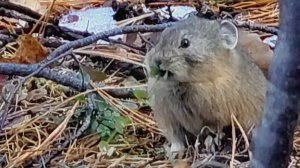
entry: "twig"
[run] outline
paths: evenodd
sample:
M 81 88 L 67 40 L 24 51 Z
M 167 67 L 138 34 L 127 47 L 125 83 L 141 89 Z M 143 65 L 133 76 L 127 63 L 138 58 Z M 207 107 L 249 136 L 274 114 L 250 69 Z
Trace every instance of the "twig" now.
M 50 54 L 45 61 L 50 60 L 54 58 L 72 48 L 74 49 L 88 45 L 98 41 L 98 40 L 107 38 L 111 36 L 122 34 L 132 33 L 141 32 L 154 32 L 161 31 L 168 27 L 175 25 L 172 21 L 171 23 L 166 23 L 154 25 L 143 25 L 131 26 L 127 26 L 120 28 L 116 28 L 106 31 L 95 34 L 82 39 L 79 39 L 65 44 L 59 47 Z
M 107 40 L 103 39 L 108 42 L 117 44 L 125 46 L 128 48 L 132 48 L 131 49 L 139 51 L 142 55 L 145 55 L 145 50 L 142 49 L 142 48 L 129 44 L 126 43 L 120 40 L 116 40 L 108 38 L 106 39 Z
M 20 19 L 32 24 L 32 23 L 36 23 L 37 20 L 27 16 L 28 15 L 20 14 L 21 13 L 11 11 L 6 9 L 2 7 L 0 7 L 0 14 L 1 16 L 5 16 L 9 18 L 13 18 Z M 16 14 L 17 13 L 19 14 Z
M 278 35 L 278 29 L 274 27 L 270 27 L 256 23 L 252 21 L 246 21 L 234 19 L 231 18 L 233 18 L 230 14 L 226 12 L 222 12 L 217 14 L 207 5 L 203 3 L 200 2 L 199 6 L 197 9 L 198 13 L 197 15 L 201 17 L 204 17 L 208 19 L 226 19 L 230 21 L 236 25 L 237 27 L 241 27 L 248 28 L 251 30 L 258 30 L 263 32 L 270 33 L 276 35 Z
M 235 154 L 236 146 L 236 137 L 235 126 L 234 117 L 236 117 L 232 114 L 231 113 L 231 117 L 232 133 L 232 151 L 230 164 L 230 168 L 233 168 Z
M 80 78 L 78 78 L 75 72 L 70 71 L 66 73 L 61 71 L 57 69 L 52 69 L 47 67 L 43 69 L 38 73 L 34 75 L 36 77 L 40 77 L 48 79 L 60 84 L 71 87 L 79 91 L 81 91 L 86 90 L 85 86 L 82 86 L 82 82 Z M 30 74 L 35 71 L 39 67 L 37 66 L 33 66 L 22 64 L 11 64 L 13 63 L 6 65 L 0 65 L 0 74 L 11 75 L 25 76 Z
M 236 124 L 241 132 L 245 142 L 245 149 L 239 153 L 243 153 L 246 152 L 249 148 L 250 144 L 246 134 L 243 128 L 239 122 L 238 121 L 237 119 L 233 114 L 232 118 L 234 122 L 234 123 L 231 123 L 234 124 L 235 123 Z
M 35 75 L 33 76 L 37 77 L 41 77 L 55 82 L 62 85 L 71 87 L 74 89 L 78 91 L 84 91 L 87 89 L 87 85 L 82 85 L 82 78 L 78 77 L 76 73 L 71 71 L 70 71 L 66 73 L 56 69 L 45 68 Z M 5 75 L 14 75 L 25 76 L 30 74 L 36 70 L 28 67 L 28 65 L 11 64 L 8 66 L 1 66 L 0 64 L 0 74 L 2 74 L 2 72 L 5 72 Z M 110 89 L 106 91 L 112 96 L 118 98 L 136 98 L 133 94 L 133 90 L 131 89 Z
M 8 35 L 0 34 L 0 48 L 1 48 L 8 43 L 13 41 L 16 39 L 14 38 L 13 37 Z
M 159 154 L 161 155 L 156 156 L 151 160 L 137 167 L 138 168 L 142 168 L 147 167 L 147 165 L 151 164 L 157 161 L 165 159 L 165 155 L 163 154 Z
M 171 5 L 167 5 L 167 12 L 168 12 L 170 17 L 169 18 L 170 21 L 179 21 L 173 17 L 172 10 L 171 9 Z
M 138 33 L 138 34 L 142 41 L 146 43 L 147 44 L 148 44 L 152 47 L 154 47 L 154 44 L 150 41 L 144 38 L 141 33 Z
M 22 13 L 31 17 L 35 19 L 39 19 L 42 15 L 34 11 L 29 8 L 19 5 L 12 3 L 8 1 L 0 1 L 0 6 L 7 9 L 16 11 L 20 13 Z
M 276 35 L 278 35 L 278 29 L 274 27 L 270 27 L 260 24 L 256 23 L 252 21 L 245 21 L 233 19 L 227 19 L 233 22 L 231 23 L 233 23 L 238 27 L 242 27 L 249 28 L 251 30 L 258 30 L 263 32 L 270 33 Z

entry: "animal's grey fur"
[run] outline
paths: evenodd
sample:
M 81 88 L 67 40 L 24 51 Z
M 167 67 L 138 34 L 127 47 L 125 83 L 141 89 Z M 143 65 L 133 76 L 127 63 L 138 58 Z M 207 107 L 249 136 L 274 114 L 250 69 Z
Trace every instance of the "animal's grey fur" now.
M 145 62 L 147 66 L 147 71 L 150 72 L 150 66 L 155 65 L 157 61 L 161 62 L 161 67 L 165 70 L 173 73 L 174 75 L 168 79 L 148 77 L 148 89 L 150 97 L 150 102 L 154 112 L 154 116 L 167 138 L 172 144 L 171 150 L 184 150 L 185 134 L 198 135 L 203 126 L 208 126 L 216 130 L 223 127 L 231 124 L 231 114 L 235 115 L 245 130 L 248 130 L 252 124 L 257 124 L 261 116 L 262 108 L 265 95 L 265 89 L 266 79 L 261 71 L 248 57 L 238 44 L 234 49 L 228 49 L 222 44 L 221 29 L 221 21 L 201 19 L 193 16 L 188 19 L 180 22 L 175 26 L 167 29 L 163 31 L 161 39 L 158 43 L 146 56 Z M 180 43 L 183 38 L 190 39 L 190 46 L 187 48 L 180 48 Z

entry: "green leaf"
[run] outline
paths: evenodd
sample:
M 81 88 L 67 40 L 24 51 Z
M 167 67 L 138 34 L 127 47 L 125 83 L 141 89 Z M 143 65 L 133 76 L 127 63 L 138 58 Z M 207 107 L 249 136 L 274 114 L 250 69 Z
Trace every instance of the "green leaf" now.
M 108 118 L 106 117 L 111 118 L 112 116 L 112 112 L 109 108 L 108 110 L 105 110 L 104 113 L 103 113 L 105 118 Z
M 77 109 L 74 114 L 74 117 L 77 118 L 80 116 L 83 111 L 82 109 Z
M 120 116 L 119 118 L 118 116 L 118 121 L 120 122 L 123 127 L 124 127 L 129 124 L 131 123 L 131 121 L 129 117 L 124 117 Z
M 156 66 L 151 66 L 150 69 L 150 76 L 152 77 L 156 77 L 158 75 L 159 71 L 159 67 L 155 65 Z
M 120 113 L 112 110 L 111 108 L 112 112 L 112 115 L 116 117 L 119 117 L 120 115 Z
M 91 129 L 93 132 L 97 131 L 98 133 L 99 122 L 98 124 L 97 120 L 93 120 L 91 125 Z
M 115 122 L 114 122 L 110 120 L 104 120 L 103 122 L 102 120 L 102 124 L 112 129 L 116 128 L 115 127 Z
M 86 101 L 86 97 L 84 95 L 80 95 L 76 97 L 75 100 L 77 100 L 81 103 L 85 103 Z
M 106 110 L 109 106 L 107 103 L 101 100 L 96 100 L 98 99 L 94 100 L 95 106 L 96 106 L 95 109 L 96 109 L 102 112 L 102 111 Z
M 147 91 L 143 90 L 134 90 L 133 93 L 136 98 L 140 100 L 143 99 L 147 99 L 148 98 L 148 94 Z
M 108 138 L 106 137 L 110 136 L 111 133 L 110 129 L 106 126 L 102 124 L 101 123 L 97 129 L 97 132 L 100 133 L 101 139 L 103 137 L 104 138 Z
M 101 152 L 106 152 L 109 144 L 108 143 L 107 141 L 103 140 L 101 140 L 100 144 L 99 142 L 99 147 Z
M 115 129 L 119 134 L 123 134 L 124 130 L 122 124 L 119 122 L 118 121 L 115 125 Z

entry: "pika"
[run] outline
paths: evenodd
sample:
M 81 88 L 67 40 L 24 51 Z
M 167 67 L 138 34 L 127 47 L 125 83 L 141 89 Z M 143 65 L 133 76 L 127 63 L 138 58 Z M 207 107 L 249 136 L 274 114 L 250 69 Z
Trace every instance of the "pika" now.
M 171 152 L 180 151 L 185 149 L 186 136 L 198 136 L 205 125 L 216 131 L 231 124 L 231 115 L 233 114 L 246 131 L 260 122 L 263 105 L 266 89 L 266 79 L 259 67 L 250 60 L 243 48 L 238 45 L 238 31 L 235 25 L 228 21 L 210 20 L 191 15 L 188 19 L 179 22 L 174 26 L 164 30 L 157 45 L 148 52 L 145 57 L 146 71 L 148 75 L 148 88 L 150 104 L 154 112 L 154 117 L 164 134 L 171 144 Z M 157 67 L 157 71 L 156 75 L 151 75 L 153 67 Z

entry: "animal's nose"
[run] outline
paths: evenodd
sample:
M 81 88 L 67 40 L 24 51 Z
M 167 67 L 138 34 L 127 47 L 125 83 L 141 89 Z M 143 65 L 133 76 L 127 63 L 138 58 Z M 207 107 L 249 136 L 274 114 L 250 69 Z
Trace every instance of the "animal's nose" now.
M 160 67 L 161 63 L 162 64 L 161 60 L 155 60 L 155 63 L 157 67 Z

